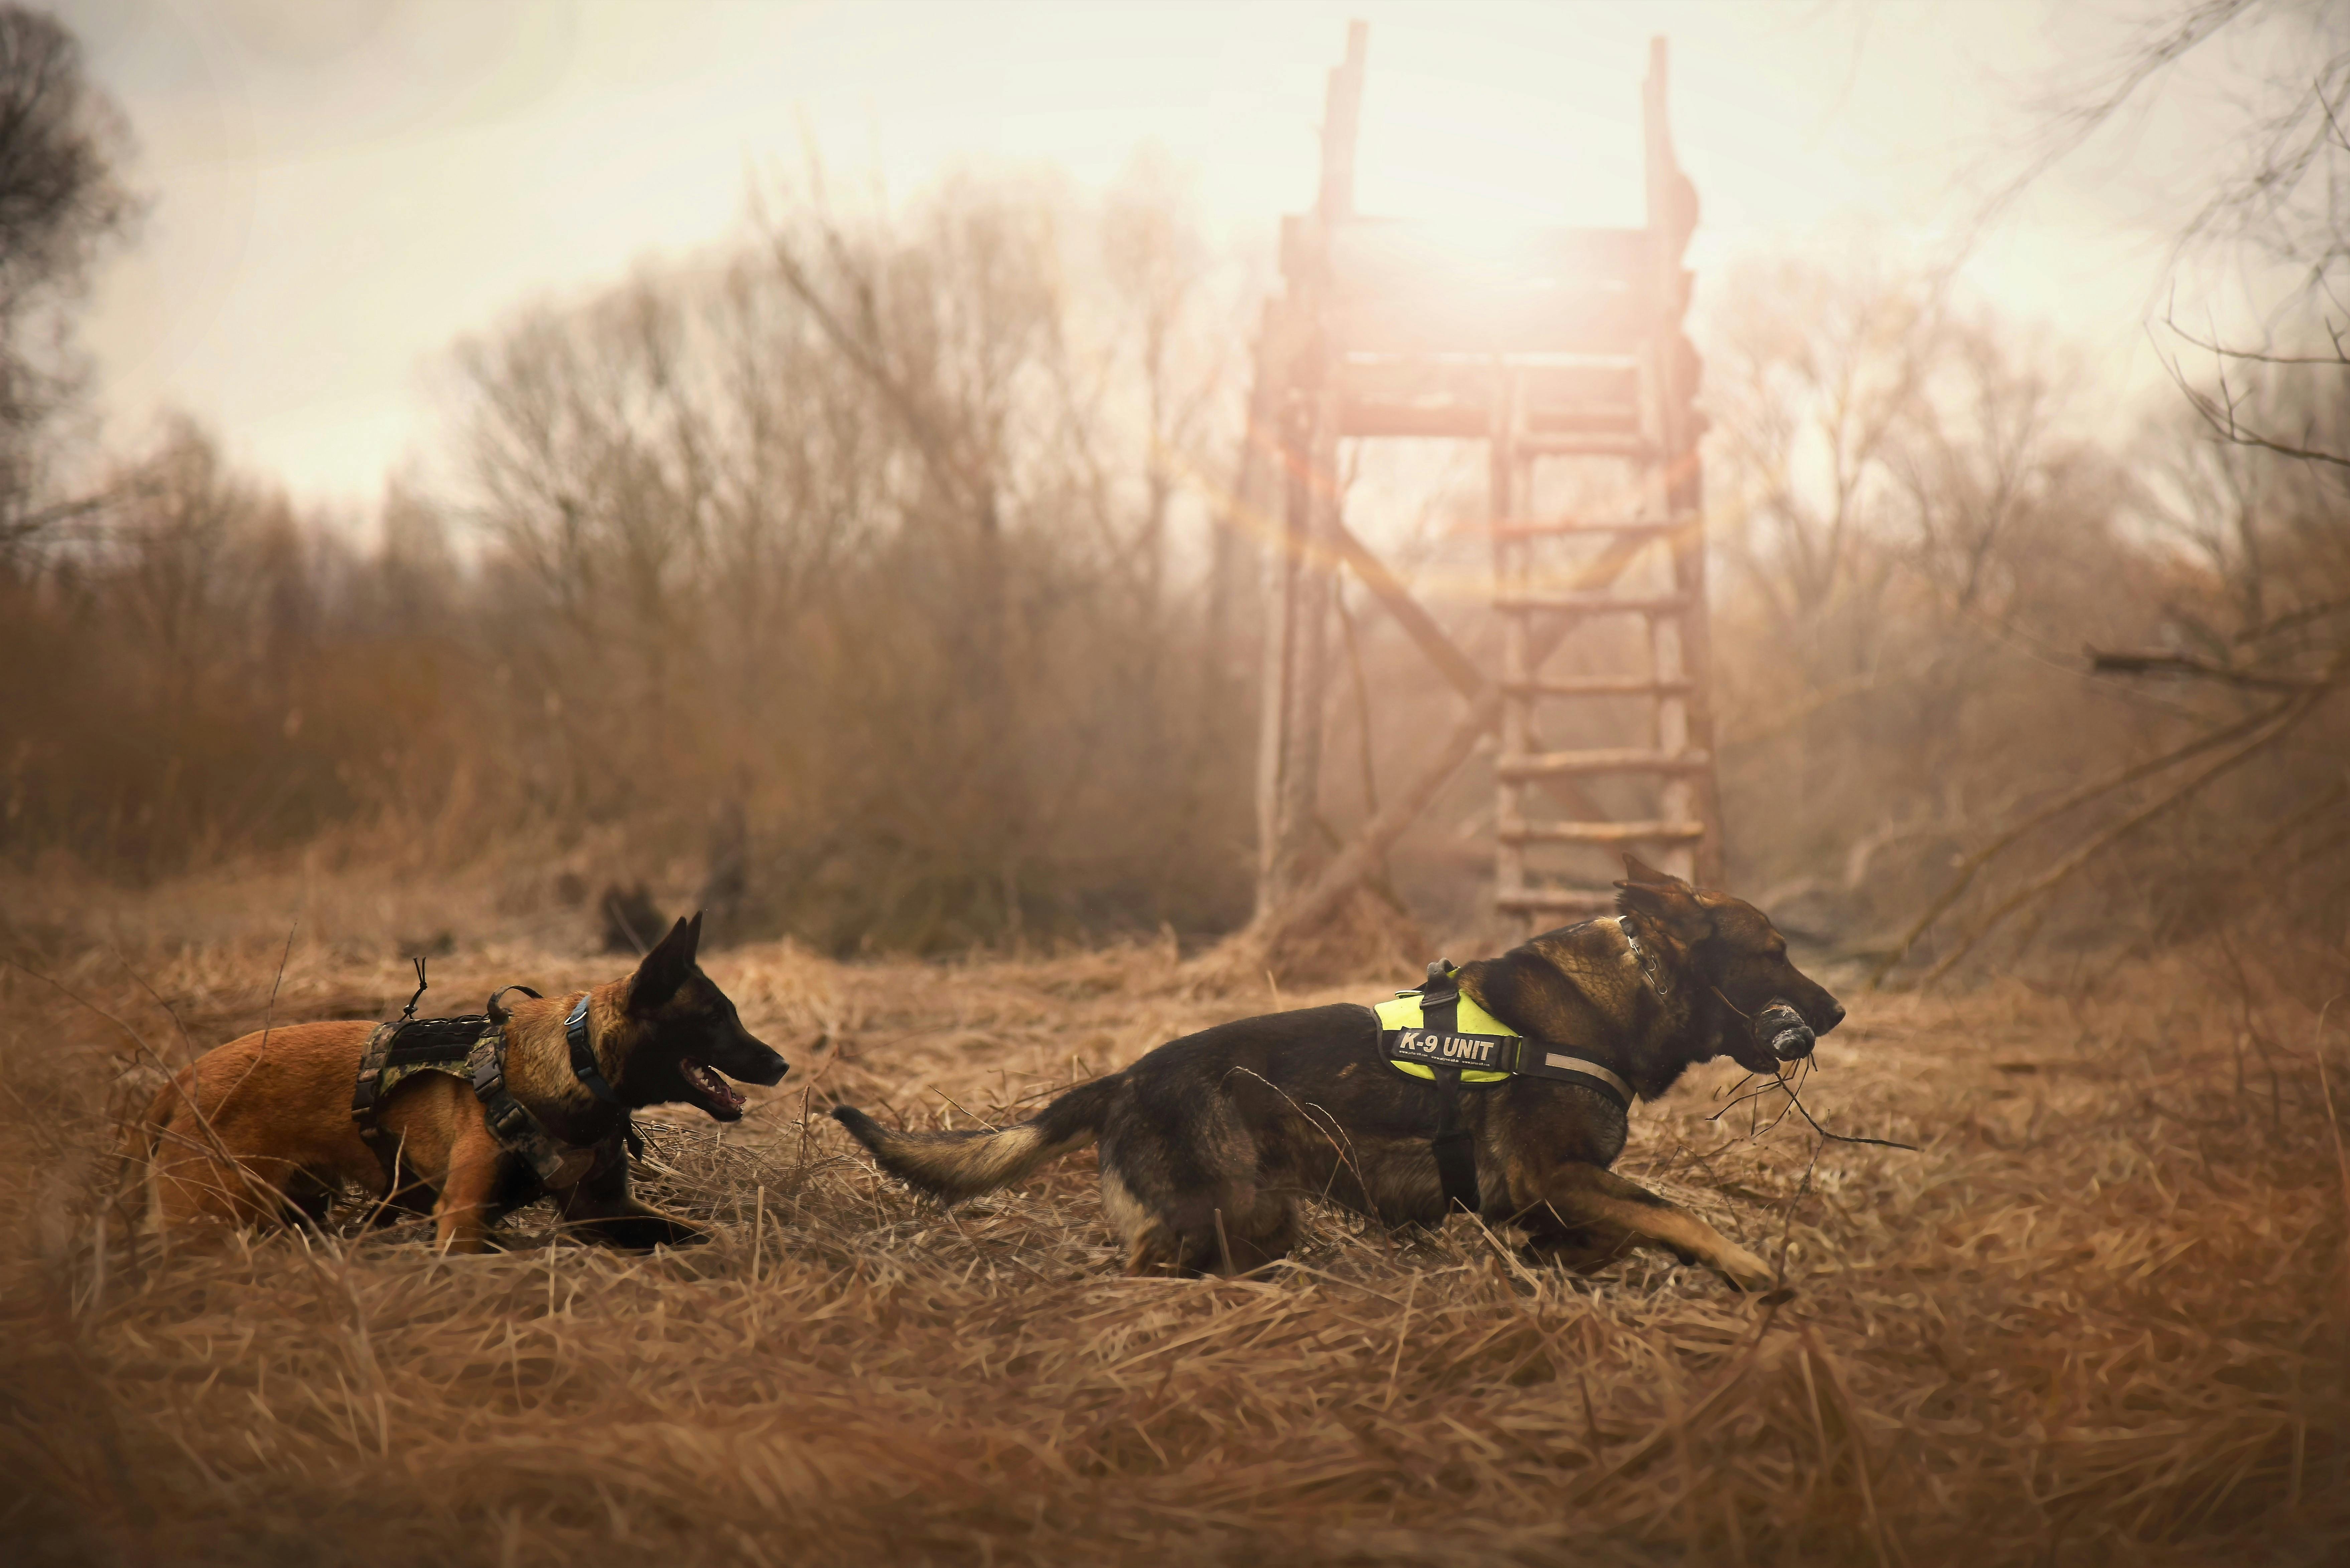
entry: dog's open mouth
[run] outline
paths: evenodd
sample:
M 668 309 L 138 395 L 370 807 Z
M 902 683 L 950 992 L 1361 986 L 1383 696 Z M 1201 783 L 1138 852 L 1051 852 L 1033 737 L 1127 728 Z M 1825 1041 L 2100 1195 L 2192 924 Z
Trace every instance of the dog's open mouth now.
M 687 1058 L 681 1061 L 680 1069 L 692 1101 L 713 1118 L 722 1121 L 733 1121 L 740 1118 L 746 1102 L 743 1096 L 735 1093 L 716 1070 L 695 1059 Z

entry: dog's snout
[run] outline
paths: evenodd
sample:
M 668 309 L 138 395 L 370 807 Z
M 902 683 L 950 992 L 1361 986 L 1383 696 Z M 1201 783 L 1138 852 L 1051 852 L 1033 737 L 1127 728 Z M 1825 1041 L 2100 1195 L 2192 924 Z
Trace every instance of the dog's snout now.
M 1824 1012 L 1822 1022 L 1814 1033 L 1821 1033 L 1831 1032 L 1842 1023 L 1846 1015 L 1846 1011 L 1841 1003 L 1830 999 Z
M 740 1081 L 764 1086 L 773 1086 L 781 1082 L 788 1071 L 788 1064 L 782 1055 L 763 1042 L 743 1033 L 733 1043 L 731 1048 L 712 1057 L 712 1064 L 727 1075 Z

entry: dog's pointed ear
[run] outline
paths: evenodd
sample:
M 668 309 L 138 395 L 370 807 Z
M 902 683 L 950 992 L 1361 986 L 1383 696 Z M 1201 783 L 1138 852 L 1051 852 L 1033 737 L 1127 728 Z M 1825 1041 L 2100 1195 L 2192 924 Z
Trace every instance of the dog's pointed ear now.
M 650 1012 L 667 1002 L 686 981 L 694 968 L 702 917 L 698 911 L 690 920 L 681 917 L 657 945 L 644 956 L 630 981 L 628 1004 L 632 1012 Z
M 1622 887 L 1627 885 L 1664 885 L 1681 884 L 1680 879 L 1670 873 L 1652 867 L 1629 851 L 1622 852 L 1626 873 L 1626 880 L 1616 885 Z
M 1619 913 L 1647 915 L 1680 940 L 1696 942 L 1713 935 L 1713 918 L 1695 889 L 1681 878 L 1652 867 L 1628 852 L 1623 854 L 1627 877 L 1616 883 Z

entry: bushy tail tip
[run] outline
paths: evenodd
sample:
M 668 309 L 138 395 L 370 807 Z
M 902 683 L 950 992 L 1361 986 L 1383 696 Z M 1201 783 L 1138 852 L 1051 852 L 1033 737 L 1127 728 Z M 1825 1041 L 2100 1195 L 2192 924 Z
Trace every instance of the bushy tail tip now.
M 1046 1162 L 1090 1145 L 1099 1134 L 1101 1114 L 1116 1079 L 1097 1080 L 1060 1097 L 1032 1120 L 997 1130 L 910 1131 L 888 1128 L 855 1106 L 836 1106 L 831 1113 L 884 1168 L 919 1190 L 950 1203 L 1009 1186 Z

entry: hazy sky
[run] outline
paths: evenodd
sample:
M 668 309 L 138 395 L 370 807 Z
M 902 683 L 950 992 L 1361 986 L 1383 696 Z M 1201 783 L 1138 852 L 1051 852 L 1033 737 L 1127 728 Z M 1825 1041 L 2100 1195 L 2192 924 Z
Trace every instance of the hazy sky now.
M 2033 96 L 2108 47 L 2131 4 L 1604 3 L 1014 4 L 1002 0 L 837 4 L 507 4 L 466 0 L 73 0 L 60 7 L 138 138 L 132 178 L 153 200 L 139 244 L 105 273 L 86 327 L 111 438 L 135 441 L 161 407 L 184 407 L 216 428 L 238 459 L 278 474 L 302 500 L 370 505 L 388 471 L 444 449 L 450 345 L 534 299 L 589 292 L 647 254 L 682 254 L 740 230 L 748 183 L 816 146 L 837 179 L 879 178 L 901 197 L 958 163 L 1051 162 L 1097 186 L 1152 142 L 1194 171 L 1209 220 L 1223 234 L 1263 235 L 1312 193 L 1323 81 L 1356 15 L 1372 24 L 1358 202 L 1372 213 L 1605 223 L 1638 222 L 1638 88 L 1651 34 L 1672 40 L 1677 141 L 1704 202 L 1700 286 L 1738 251 L 1779 244 L 1842 244 L 1881 225 L 1896 248 L 1936 254 L 1964 230 L 1985 189 L 2015 168 Z M 2228 61 L 2207 62 L 2205 97 L 2183 91 L 2030 192 L 1968 263 L 1971 285 L 2031 324 L 2080 339 L 2098 372 L 2143 386 L 2155 368 L 2141 336 L 2168 241 L 2160 175 L 2192 166 Z

